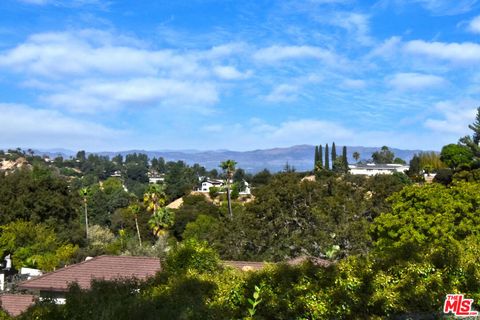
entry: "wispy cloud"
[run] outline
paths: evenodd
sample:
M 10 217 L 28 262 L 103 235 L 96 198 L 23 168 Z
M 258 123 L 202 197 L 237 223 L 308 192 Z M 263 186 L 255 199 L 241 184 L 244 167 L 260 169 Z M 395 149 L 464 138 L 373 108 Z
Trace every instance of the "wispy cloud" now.
M 474 33 L 480 33 L 480 15 L 474 18 L 469 22 L 468 27 L 469 31 L 473 32 Z
M 396 90 L 405 91 L 415 91 L 419 90 L 430 89 L 440 87 L 446 84 L 446 80 L 441 77 L 434 75 L 415 73 L 398 73 L 394 75 L 394 76 L 387 80 L 389 85 Z
M 25 105 L 0 103 L 0 147 L 22 146 L 29 147 L 40 147 L 51 146 L 55 143 L 57 147 L 74 148 L 83 148 L 88 147 L 92 149 L 103 148 L 113 143 L 121 137 L 125 138 L 129 133 L 126 131 L 113 129 L 97 123 L 66 116 L 55 110 L 39 109 Z
M 289 102 L 297 99 L 300 89 L 299 87 L 295 85 L 285 84 L 281 84 L 279 85 L 274 87 L 272 91 L 264 98 L 268 102 Z
M 422 55 L 426 57 L 458 63 L 471 63 L 480 61 L 480 44 L 470 42 L 456 43 L 434 42 L 429 42 L 422 40 L 413 40 L 415 41 L 410 41 L 405 44 L 405 52 L 420 55 Z
M 280 46 L 276 45 L 265 48 L 260 49 L 255 53 L 253 57 L 257 60 L 261 62 L 265 62 L 270 63 L 278 62 L 283 60 L 296 59 L 316 59 L 324 61 L 333 64 L 337 62 L 337 55 L 329 50 L 318 47 L 312 46 Z
M 416 4 L 421 6 L 435 16 L 440 16 L 457 15 L 472 11 L 473 10 L 478 7 L 479 0 L 454 0 L 456 1 L 448 0 L 382 0 L 378 2 L 383 6 L 394 5 L 398 7 L 402 7 L 407 5 Z
M 206 82 L 202 82 L 198 83 L 189 81 L 183 81 L 171 79 L 147 78 L 138 78 L 125 81 L 110 82 L 98 81 L 94 81 L 83 84 L 78 88 L 70 89 L 65 91 L 44 96 L 43 100 L 50 105 L 56 107 L 79 113 L 94 113 L 100 111 L 108 111 L 130 105 L 138 108 L 140 107 L 160 105 L 169 106 L 174 106 L 180 109 L 188 107 L 194 109 L 191 111 L 206 112 L 205 108 L 218 101 L 218 92 L 214 84 Z
M 468 125 L 473 122 L 476 112 L 476 106 L 480 105 L 480 100 L 464 99 L 462 100 L 450 100 L 438 102 L 434 108 L 438 115 L 427 119 L 424 124 L 428 128 L 440 134 L 447 134 L 452 137 L 453 142 L 460 137 L 469 134 Z

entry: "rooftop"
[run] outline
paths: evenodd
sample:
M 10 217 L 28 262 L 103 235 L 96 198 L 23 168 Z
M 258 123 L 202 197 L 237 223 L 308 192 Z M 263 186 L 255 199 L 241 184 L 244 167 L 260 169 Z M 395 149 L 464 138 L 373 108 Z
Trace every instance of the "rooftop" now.
M 32 305 L 34 304 L 35 300 L 35 296 L 31 295 L 4 294 L 0 296 L 0 307 L 10 315 L 15 317 L 21 314 L 25 311 Z
M 161 268 L 160 261 L 158 258 L 146 257 L 122 256 L 108 256 L 104 255 L 87 260 L 77 264 L 71 265 L 29 280 L 23 282 L 18 285 L 20 289 L 66 292 L 70 283 L 76 282 L 83 289 L 89 289 L 93 279 L 104 280 L 110 280 L 130 278 L 135 278 L 142 280 L 155 275 Z

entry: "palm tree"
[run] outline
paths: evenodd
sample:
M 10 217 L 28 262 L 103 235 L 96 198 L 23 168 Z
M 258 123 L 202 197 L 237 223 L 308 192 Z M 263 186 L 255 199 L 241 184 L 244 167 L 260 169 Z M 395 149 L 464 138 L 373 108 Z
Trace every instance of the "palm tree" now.
M 85 222 L 86 232 L 86 239 L 88 243 L 89 234 L 88 223 L 87 200 L 87 197 L 89 192 L 88 188 L 85 187 L 80 190 L 80 194 L 83 198 L 84 206 Z
M 135 220 L 135 223 L 140 246 L 142 246 L 141 234 L 140 233 L 138 222 L 138 215 L 140 211 L 140 207 L 137 203 L 133 203 L 128 207 L 129 211 L 133 216 Z
M 360 159 L 360 154 L 356 151 L 354 152 L 353 153 L 353 158 L 358 162 L 359 157 Z
M 166 196 L 164 192 L 163 186 L 158 184 L 153 184 L 148 187 L 148 188 L 144 195 L 144 204 L 146 205 L 146 209 L 154 214 L 159 208 L 165 204 L 166 200 Z
M 149 220 L 149 224 L 153 230 L 155 236 L 157 236 L 162 228 L 170 227 L 170 225 L 164 221 L 169 220 L 165 217 L 167 214 L 171 215 L 166 208 L 163 208 L 167 199 L 162 186 L 158 184 L 151 184 L 144 195 L 144 203 L 146 206 L 147 211 L 151 212 L 151 219 Z M 173 216 L 170 218 L 173 219 Z
M 233 216 L 231 205 L 230 185 L 230 181 L 232 178 L 235 171 L 235 167 L 237 163 L 233 160 L 228 160 L 221 162 L 220 167 L 222 169 L 226 176 L 227 199 L 228 207 L 228 211 L 231 219 Z
M 163 231 L 163 230 L 167 229 L 172 226 L 174 221 L 173 218 L 173 213 L 168 208 L 164 207 L 161 208 L 159 208 L 155 213 L 154 212 L 148 222 L 151 229 L 152 229 L 155 236 L 159 236 Z

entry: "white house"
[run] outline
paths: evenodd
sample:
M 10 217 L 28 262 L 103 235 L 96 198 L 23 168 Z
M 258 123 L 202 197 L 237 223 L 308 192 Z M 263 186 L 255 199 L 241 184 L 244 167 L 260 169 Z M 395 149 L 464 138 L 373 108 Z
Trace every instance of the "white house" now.
M 154 173 L 150 172 L 148 174 L 149 182 L 150 184 L 154 184 L 163 183 L 165 180 L 165 176 L 164 174 L 160 174 L 153 172 Z
M 404 173 L 409 169 L 409 165 L 395 164 L 379 164 L 370 163 L 366 164 L 355 164 L 349 165 L 350 173 L 356 175 L 362 175 L 373 176 L 377 174 L 392 174 L 395 172 L 399 172 Z
M 251 190 L 250 185 L 248 182 L 244 181 L 244 186 L 245 186 L 244 190 L 239 192 L 240 195 L 249 195 L 251 194 Z
M 220 188 L 224 186 L 224 182 L 223 180 L 211 179 L 207 179 L 201 183 L 201 185 L 197 190 L 197 191 L 202 192 L 209 192 L 210 188 L 215 187 Z

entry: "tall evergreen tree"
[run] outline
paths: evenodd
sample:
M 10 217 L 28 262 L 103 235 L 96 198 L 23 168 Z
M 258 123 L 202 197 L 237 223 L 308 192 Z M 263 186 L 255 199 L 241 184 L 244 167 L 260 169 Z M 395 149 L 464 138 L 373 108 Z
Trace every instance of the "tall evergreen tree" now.
M 335 170 L 336 168 L 335 169 L 336 158 L 337 158 L 335 142 L 332 143 L 331 155 L 332 165 L 332 169 Z
M 319 164 L 322 168 L 323 166 L 323 149 L 322 145 L 320 145 L 318 151 Z
M 314 162 L 314 169 L 317 165 L 319 160 L 319 150 L 318 146 L 315 146 Z
M 329 156 L 330 158 L 328 143 L 327 143 L 325 147 L 325 166 L 324 166 L 326 170 L 329 170 Z
M 342 153 L 342 157 L 346 172 L 348 170 L 348 166 L 347 151 L 347 147 L 345 146 L 343 146 Z
M 474 123 L 468 126 L 472 131 L 473 129 L 473 142 L 478 146 L 480 142 L 480 107 L 477 108 L 477 113 L 476 118 Z

